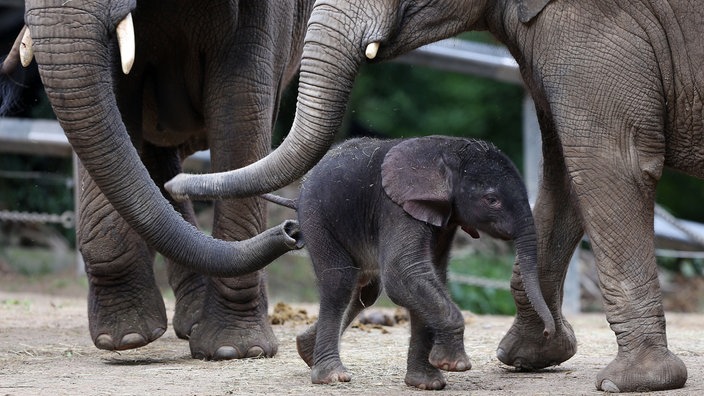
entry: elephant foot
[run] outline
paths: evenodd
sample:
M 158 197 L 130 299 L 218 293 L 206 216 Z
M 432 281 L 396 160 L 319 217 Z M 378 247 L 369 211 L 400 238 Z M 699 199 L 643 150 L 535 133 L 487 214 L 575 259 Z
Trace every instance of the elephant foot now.
M 687 370 L 683 362 L 675 355 L 666 348 L 660 347 L 650 349 L 639 353 L 632 353 L 627 356 L 620 355 L 605 368 L 598 373 L 596 383 L 596 389 L 607 392 L 643 392 L 675 389 L 683 387 L 687 379 Z
M 430 355 L 428 356 L 428 360 L 432 366 L 441 370 L 450 371 L 466 371 L 472 368 L 472 364 L 464 350 L 464 343 L 461 338 L 458 340 L 454 340 L 450 342 L 440 344 L 436 343 L 430 351 Z M 461 333 L 458 337 L 462 337 Z
M 159 338 L 167 330 L 167 318 L 163 300 L 157 287 L 142 287 L 130 284 L 126 285 L 103 287 L 95 286 L 92 282 L 89 288 L 88 308 L 89 329 L 95 346 L 100 349 L 114 351 L 138 348 L 148 344 Z
M 471 369 L 471 363 L 468 356 L 465 352 L 463 344 L 458 345 L 454 343 L 452 344 L 434 344 L 429 356 L 429 361 L 432 366 L 440 370 L 457 372 L 466 371 Z
M 425 363 L 422 368 L 408 368 L 405 378 L 405 384 L 423 390 L 442 390 L 446 385 L 446 381 L 440 370 Z
M 125 334 L 117 343 L 110 334 L 100 334 L 94 341 L 95 346 L 101 349 L 115 351 L 132 349 L 144 346 L 163 335 L 166 330 L 163 328 L 157 328 L 153 330 L 151 337 L 146 338 L 141 334 L 133 333 Z
M 223 318 L 222 316 L 208 315 L 207 310 L 199 322 L 192 328 L 189 338 L 190 349 L 193 358 L 205 360 L 224 360 L 248 358 L 273 357 L 277 353 L 278 343 L 272 329 L 267 320 L 266 315 L 256 315 L 255 317 L 243 318 L 239 316 Z
M 556 333 L 546 340 L 543 334 L 544 324 L 536 315 L 534 321 L 522 316 L 517 316 L 512 326 L 502 340 L 497 350 L 497 358 L 504 364 L 529 371 L 557 365 L 569 359 L 576 353 L 577 344 L 572 326 L 563 318 L 556 321 Z
M 296 344 L 297 350 L 299 355 L 309 367 L 312 367 L 314 362 L 314 352 L 316 336 L 316 331 L 317 323 L 296 337 Z
M 192 329 L 196 326 L 202 315 L 202 308 L 204 304 L 205 286 L 205 279 L 202 275 L 192 274 L 186 280 L 178 284 L 174 289 L 174 294 L 176 299 L 175 306 L 175 310 L 172 321 L 173 328 L 178 338 L 185 339 L 189 339 Z
M 351 376 L 347 371 L 343 364 L 338 360 L 330 364 L 317 364 L 312 367 L 311 378 L 313 384 L 331 384 L 337 382 L 347 382 L 351 381 Z

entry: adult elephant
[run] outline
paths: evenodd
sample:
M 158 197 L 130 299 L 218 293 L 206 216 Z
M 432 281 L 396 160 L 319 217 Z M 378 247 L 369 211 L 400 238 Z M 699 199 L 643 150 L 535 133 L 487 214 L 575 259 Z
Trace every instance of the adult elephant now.
M 200 177 L 181 175 L 166 185 L 177 198 L 203 192 L 205 197 L 237 196 L 274 188 L 304 173 L 327 149 L 341 121 L 354 77 L 361 63 L 389 59 L 424 44 L 471 30 L 488 30 L 507 46 L 519 63 L 524 80 L 534 99 L 543 137 L 543 179 L 534 211 L 538 233 L 541 286 L 558 325 L 556 336 L 546 343 L 532 335 L 543 324 L 527 305 L 524 293 L 516 292 L 518 311 L 516 320 L 497 350 L 499 360 L 523 369 L 537 369 L 561 363 L 577 352 L 573 330 L 561 313 L 563 284 L 570 256 L 585 231 L 589 235 L 595 253 L 606 314 L 618 342 L 618 356 L 597 375 L 596 387 L 608 391 L 658 390 L 682 387 L 688 378 L 685 365 L 668 348 L 654 250 L 653 219 L 655 188 L 665 165 L 704 178 L 703 112 L 704 10 L 687 1 L 577 0 L 418 1 L 390 0 L 374 2 L 319 0 L 311 16 L 302 64 L 297 121 L 281 150 L 303 145 L 306 153 L 296 156 L 296 170 L 276 171 L 280 158 L 277 153 L 259 163 L 205 183 Z M 271 178 L 267 187 L 252 186 L 246 178 L 258 173 L 291 176 L 284 180 Z M 515 290 L 521 290 L 517 276 L 511 281 Z
M 197 358 L 222 359 L 275 355 L 278 344 L 267 321 L 267 297 L 262 273 L 247 273 L 253 262 L 260 268 L 286 251 L 301 247 L 296 222 L 287 222 L 255 238 L 265 227 L 264 205 L 255 198 L 215 204 L 214 239 L 197 231 L 192 205 L 168 202 L 160 185 L 181 171 L 181 159 L 199 149 L 211 148 L 213 170 L 222 171 L 239 167 L 265 156 L 270 150 L 272 129 L 282 90 L 298 69 L 305 28 L 314 1 L 291 0 L 210 2 L 110 1 L 26 0 L 25 9 L 26 28 L 1 70 L 9 73 L 20 57 L 23 65 L 35 58 L 49 99 L 80 162 L 79 174 L 80 216 L 76 232 L 89 280 L 89 326 L 92 339 L 99 349 L 118 350 L 140 347 L 160 337 L 168 326 L 164 303 L 154 279 L 152 266 L 156 250 L 168 258 L 169 280 L 177 299 L 173 323 L 177 336 L 189 339 L 192 355 Z

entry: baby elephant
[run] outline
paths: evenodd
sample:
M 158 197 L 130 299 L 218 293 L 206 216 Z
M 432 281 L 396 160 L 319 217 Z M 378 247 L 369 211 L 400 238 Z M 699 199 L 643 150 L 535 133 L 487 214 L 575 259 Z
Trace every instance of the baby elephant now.
M 451 244 L 458 226 L 477 239 L 480 230 L 494 237 L 515 240 L 517 259 L 528 298 L 544 322 L 546 337 L 554 331 L 554 321 L 542 297 L 537 276 L 536 241 L 535 228 L 524 185 L 513 163 L 493 145 L 477 140 L 434 136 L 401 140 L 379 140 L 364 138 L 350 140 L 331 150 L 304 180 L 299 197 L 294 201 L 266 194 L 265 199 L 297 209 L 300 226 L 314 265 L 320 294 L 320 309 L 318 322 L 297 338 L 298 353 L 312 369 L 312 380 L 315 384 L 350 380 L 350 375 L 340 360 L 339 349 L 340 336 L 354 318 L 366 307 L 373 304 L 384 287 L 391 300 L 409 311 L 411 322 L 411 335 L 405 383 L 423 389 L 442 389 L 446 383 L 440 370 L 463 371 L 472 367 L 463 344 L 464 322 L 461 312 L 451 300 L 446 288 L 446 272 Z

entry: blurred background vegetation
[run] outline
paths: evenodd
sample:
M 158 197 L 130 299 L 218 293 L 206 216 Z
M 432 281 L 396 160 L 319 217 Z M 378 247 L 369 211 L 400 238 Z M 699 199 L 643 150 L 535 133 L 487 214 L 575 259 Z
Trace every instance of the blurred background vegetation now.
M 481 138 L 491 141 L 511 157 L 519 168 L 523 167 L 522 142 L 522 109 L 523 87 L 482 78 L 396 63 L 362 66 L 352 94 L 345 123 L 337 139 L 363 135 L 391 138 L 438 134 Z M 76 275 L 75 232 L 57 225 L 0 222 L 0 277 L 10 274 L 21 274 L 44 280 L 57 290 L 67 285 L 57 274 Z M 64 158 L 3 154 L 0 158 L 0 210 L 53 213 L 57 215 L 73 208 L 72 161 Z M 451 270 L 458 273 L 501 280 L 507 285 L 512 271 L 513 253 L 510 244 L 494 241 L 486 241 L 485 237 L 478 241 L 461 241 L 462 249 L 451 261 Z M 273 300 L 317 302 L 317 292 L 310 262 L 304 252 L 286 255 L 268 267 L 269 290 Z M 704 184 L 683 175 L 667 171 L 658 189 L 658 201 L 677 217 L 704 222 L 704 212 L 698 204 L 704 197 Z M 451 282 L 449 288 L 454 298 L 462 308 L 478 313 L 513 314 L 515 310 L 509 290 L 484 288 Z M 54 118 L 40 86 L 29 85 L 22 103 L 10 115 L 15 117 Z M 702 260 L 663 259 L 661 265 L 671 279 L 681 278 L 685 281 L 702 278 Z M 274 137 L 275 145 L 282 140 L 290 125 L 295 106 L 296 88 L 295 82 L 284 95 Z M 704 306 L 704 297 L 696 297 L 669 307 L 678 310 L 698 310 Z M 584 306 L 588 309 L 600 309 L 598 292 L 587 288 Z M 155 267 L 160 286 L 169 294 L 163 261 L 158 257 Z M 211 207 L 206 204 L 199 204 L 197 208 L 203 225 L 208 229 Z M 281 208 L 270 208 L 272 223 L 283 217 L 292 218 L 296 215 Z M 483 34 L 471 34 L 468 39 L 491 42 L 491 37 Z M 700 282 L 695 286 L 695 296 L 704 296 Z M 282 191 L 281 195 L 295 195 L 295 187 Z M 78 276 L 76 284 L 85 289 L 85 279 Z M 3 41 L 0 53 L 6 53 L 7 43 Z M 597 282 L 595 273 L 587 271 L 593 282 Z M 28 82 L 36 80 L 28 70 Z

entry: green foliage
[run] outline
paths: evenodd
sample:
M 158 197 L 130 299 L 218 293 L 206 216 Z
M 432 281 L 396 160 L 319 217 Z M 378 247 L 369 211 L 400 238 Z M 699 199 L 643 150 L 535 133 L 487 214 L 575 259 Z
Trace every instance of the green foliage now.
M 364 65 L 360 69 L 352 91 L 346 117 L 338 134 L 339 139 L 363 135 L 371 135 L 395 138 L 430 135 L 435 134 L 481 138 L 492 142 L 504 151 L 520 168 L 522 164 L 522 101 L 525 89 L 521 86 L 458 73 L 451 73 L 428 68 L 392 62 Z M 275 146 L 280 143 L 290 128 L 295 110 L 297 87 L 295 81 L 284 93 L 273 139 Z M 477 41 L 497 44 L 489 34 L 473 32 L 461 36 Z
M 25 310 L 29 311 L 30 310 L 32 305 L 32 301 L 28 300 L 8 299 L 3 299 L 5 300 L 0 300 L 0 306 L 22 306 Z
M 437 134 L 480 138 L 491 141 L 509 155 L 517 164 L 521 163 L 522 155 L 521 132 L 523 87 L 462 74 L 443 72 L 433 69 L 396 63 L 365 65 L 360 71 L 351 96 L 345 131 L 345 135 L 357 135 L 359 130 L 372 132 L 392 138 Z
M 26 276 L 35 276 L 46 275 L 69 270 L 75 266 L 76 256 L 73 251 L 67 252 L 59 252 L 48 249 L 38 248 L 32 248 L 9 246 L 4 246 L 0 252 L 0 261 L 4 262 L 15 273 Z
M 268 290 L 271 302 L 279 301 L 314 302 L 318 302 L 319 298 L 314 271 L 310 260 L 306 255 L 300 254 L 287 254 L 277 259 L 273 263 L 266 267 Z
M 688 278 L 699 277 L 704 276 L 704 259 L 694 259 L 670 257 L 658 257 L 658 263 L 661 268 L 674 273 L 681 274 L 683 277 Z
M 70 158 L 46 157 L 26 155 L 1 155 L 0 160 L 0 171 L 7 172 L 7 177 L 0 178 L 0 205 L 6 209 L 26 211 L 61 213 L 66 210 L 73 210 L 72 181 L 72 163 Z
M 451 295 L 453 299 L 461 309 L 467 310 L 479 314 L 515 315 L 516 309 L 512 296 L 509 290 L 471 286 L 457 282 L 448 282 Z M 512 255 L 489 255 L 478 254 L 452 259 L 450 263 L 450 271 L 461 274 L 490 279 L 505 280 L 507 286 L 512 274 L 514 258 Z
M 73 178 L 72 158 L 47 157 L 27 155 L 21 155 L 3 154 L 0 158 L 0 210 L 46 213 L 59 215 L 66 211 L 74 211 Z M 75 238 L 74 229 L 65 229 L 60 225 L 50 225 L 53 227 L 72 243 Z
M 468 32 L 461 33 L 456 37 L 464 40 L 496 45 L 501 45 L 501 43 L 490 33 L 486 31 L 470 31 Z
M 666 169 L 663 173 L 662 178 L 658 185 L 657 192 L 657 202 L 664 206 L 676 217 L 704 223 L 704 212 L 699 204 L 704 201 L 704 183 L 700 180 L 690 176 L 672 170 Z

